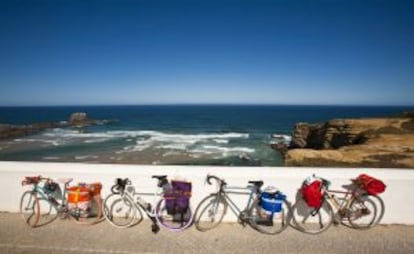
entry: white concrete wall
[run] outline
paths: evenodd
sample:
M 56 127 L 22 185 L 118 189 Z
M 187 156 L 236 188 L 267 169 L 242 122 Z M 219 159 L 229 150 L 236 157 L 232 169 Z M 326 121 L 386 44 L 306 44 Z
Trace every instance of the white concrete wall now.
M 155 166 L 104 164 L 56 163 L 24 162 L 0 162 L 0 211 L 17 212 L 22 192 L 28 187 L 21 187 L 21 182 L 25 176 L 31 176 L 40 175 L 55 178 L 70 177 L 74 178 L 74 182 L 94 182 L 99 181 L 103 183 L 103 196 L 108 195 L 116 177 L 128 177 L 136 187 L 137 191 L 155 191 L 156 180 L 150 177 L 155 174 L 167 174 L 170 178 L 179 177 L 192 181 L 193 187 L 192 207 L 195 208 L 200 200 L 216 188 L 205 183 L 205 178 L 208 173 L 216 175 L 225 179 L 230 186 L 246 186 L 248 180 L 264 180 L 265 185 L 274 185 L 288 195 L 289 200 L 294 203 L 297 190 L 306 177 L 313 174 L 326 178 L 332 182 L 332 189 L 340 188 L 344 184 L 348 184 L 350 178 L 354 178 L 361 173 L 367 173 L 384 181 L 387 185 L 386 193 L 381 194 L 386 206 L 386 210 L 382 223 L 387 224 L 395 223 L 406 224 L 414 224 L 414 198 L 414 169 L 364 169 L 342 168 L 298 168 L 266 167 L 224 167 L 202 166 Z M 241 196 L 235 199 L 241 207 L 245 205 L 246 199 Z M 234 216 L 229 215 L 226 220 L 235 220 Z

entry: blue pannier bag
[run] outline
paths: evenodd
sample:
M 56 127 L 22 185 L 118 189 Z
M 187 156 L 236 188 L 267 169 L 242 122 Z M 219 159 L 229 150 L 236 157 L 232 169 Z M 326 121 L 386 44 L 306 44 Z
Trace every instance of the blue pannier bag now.
M 282 193 L 278 191 L 273 193 L 271 192 L 263 192 L 261 195 L 260 206 L 266 211 L 272 213 L 276 213 L 281 212 L 282 208 L 283 201 L 286 199 L 286 195 L 282 194 Z

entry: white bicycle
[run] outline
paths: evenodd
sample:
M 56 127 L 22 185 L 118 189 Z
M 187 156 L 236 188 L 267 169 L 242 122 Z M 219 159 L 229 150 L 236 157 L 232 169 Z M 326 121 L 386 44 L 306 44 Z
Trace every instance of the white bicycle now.
M 125 179 L 117 178 L 111 189 L 111 194 L 103 201 L 103 214 L 106 220 L 114 226 L 118 228 L 126 228 L 139 223 L 143 220 L 142 212 L 144 212 L 152 222 L 152 232 L 157 233 L 160 229 L 159 224 L 172 231 L 182 231 L 191 225 L 193 218 L 191 209 L 189 205 L 189 197 L 185 197 L 183 193 L 172 192 L 172 188 L 168 180 L 166 175 L 151 176 L 158 180 L 156 192 L 150 193 L 140 193 L 136 192 L 129 179 Z M 141 196 L 153 196 L 154 200 L 152 204 L 144 200 Z M 188 202 L 184 205 L 181 204 L 186 200 Z

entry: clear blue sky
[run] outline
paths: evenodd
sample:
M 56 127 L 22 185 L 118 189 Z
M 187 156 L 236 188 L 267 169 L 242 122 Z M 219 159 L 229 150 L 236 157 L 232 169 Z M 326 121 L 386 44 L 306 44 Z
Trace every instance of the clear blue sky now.
M 185 103 L 324 104 L 414 105 L 414 1 L 327 1 L 211 1 L 54 1 L 18 1 L 6 0 L 0 2 L 0 106 L 31 105 L 147 104 Z

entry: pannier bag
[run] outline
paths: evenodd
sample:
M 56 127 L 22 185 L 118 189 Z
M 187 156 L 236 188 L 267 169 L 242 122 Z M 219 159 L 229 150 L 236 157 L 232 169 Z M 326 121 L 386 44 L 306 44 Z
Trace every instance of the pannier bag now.
M 71 209 L 78 208 L 85 211 L 89 209 L 91 205 L 92 196 L 88 187 L 84 186 L 73 186 L 67 188 L 68 198 L 68 208 Z
M 322 193 L 321 191 L 322 183 L 319 179 L 315 179 L 311 182 L 307 182 L 307 180 L 302 186 L 301 190 L 302 196 L 305 201 L 309 207 L 319 208 L 321 206 L 322 200 Z
M 386 185 L 380 180 L 370 176 L 366 174 L 360 174 L 354 181 L 360 188 L 366 191 L 371 195 L 376 195 L 384 192 L 386 188 Z
M 102 183 L 82 184 L 82 183 L 77 186 L 68 187 L 67 189 L 68 197 L 68 208 L 70 209 L 79 208 L 80 210 L 87 211 L 91 208 L 92 202 L 93 197 L 100 195 L 100 194 L 102 187 Z
M 283 200 L 285 200 L 286 196 L 273 187 L 267 187 L 262 193 L 260 199 L 260 207 L 265 211 L 263 212 L 269 213 L 271 214 L 280 212 L 282 209 Z
M 186 213 L 187 210 L 189 206 L 189 200 L 191 196 L 191 191 L 192 187 L 191 182 L 172 180 L 171 183 L 171 189 L 169 192 L 165 193 L 164 197 L 166 200 L 166 205 L 167 213 L 173 215 L 173 214 L 182 213 Z

